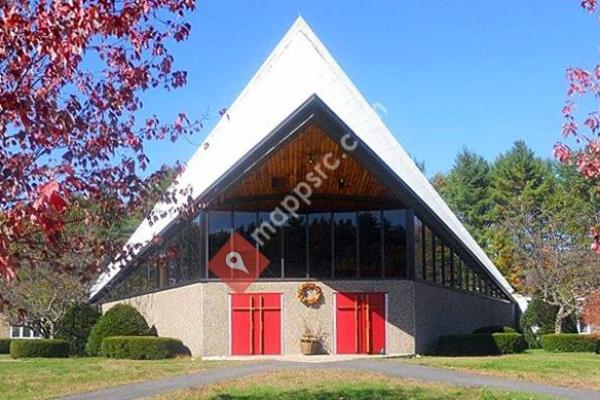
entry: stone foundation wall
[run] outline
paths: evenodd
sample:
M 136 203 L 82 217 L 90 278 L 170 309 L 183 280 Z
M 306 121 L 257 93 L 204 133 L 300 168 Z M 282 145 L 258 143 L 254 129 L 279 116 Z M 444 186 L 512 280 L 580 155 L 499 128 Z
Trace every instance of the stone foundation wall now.
M 421 354 L 433 351 L 439 336 L 449 334 L 467 334 L 480 327 L 496 325 L 515 326 L 516 304 L 471 293 L 449 289 L 439 285 L 420 282 L 415 282 L 416 348 L 416 353 Z
M 469 333 L 479 327 L 493 325 L 513 325 L 515 320 L 515 304 L 470 293 L 453 290 L 431 284 L 407 281 L 327 281 L 318 283 L 323 291 L 323 301 L 317 306 L 309 307 L 296 300 L 296 291 L 301 281 L 279 282 L 254 282 L 246 292 L 282 293 L 282 313 L 283 337 L 282 350 L 284 354 L 296 354 L 300 352 L 298 341 L 305 320 L 311 328 L 320 329 L 324 335 L 323 348 L 330 353 L 335 353 L 334 300 L 335 292 L 387 292 L 386 350 L 388 354 L 402 354 L 425 353 L 433 347 L 440 335 L 448 334 Z M 160 336 L 173 337 L 182 340 L 190 349 L 193 356 L 224 356 L 230 354 L 230 319 L 229 300 L 231 291 L 227 285 L 221 282 L 206 282 L 163 291 L 103 305 L 103 313 L 117 303 L 132 304 L 146 317 L 150 325 L 155 325 Z
M 124 300 L 103 304 L 101 311 L 105 312 L 117 303 L 130 304 L 143 314 L 150 326 L 155 325 L 159 336 L 176 338 L 182 340 L 195 357 L 202 355 L 202 341 L 203 325 L 203 319 L 202 302 L 203 284 L 200 283 L 139 296 Z

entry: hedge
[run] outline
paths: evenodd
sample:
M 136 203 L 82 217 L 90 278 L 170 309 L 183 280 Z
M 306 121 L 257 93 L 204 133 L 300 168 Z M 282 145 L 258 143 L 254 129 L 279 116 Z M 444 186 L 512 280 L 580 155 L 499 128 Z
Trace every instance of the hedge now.
M 487 333 L 491 334 L 492 333 L 514 333 L 518 332 L 513 328 L 508 326 L 489 326 L 485 327 L 479 328 L 473 331 L 473 334 Z
M 0 338 L 0 354 L 9 354 L 10 352 L 10 344 L 12 339 L 8 338 Z
M 547 351 L 552 352 L 600 352 L 600 338 L 587 335 L 575 334 L 549 334 L 547 335 L 542 335 L 541 340 L 542 348 Z
M 517 353 L 523 353 L 527 348 L 527 344 L 521 334 L 517 333 L 478 333 L 480 334 L 452 335 L 441 336 L 438 340 L 437 354 L 444 356 L 474 356 L 495 355 Z
M 123 304 L 117 304 L 108 310 L 93 327 L 88 338 L 86 346 L 86 353 L 93 356 L 100 354 L 102 340 L 107 337 L 118 336 L 148 336 L 150 329 L 144 317 L 132 306 Z
M 10 354 L 12 358 L 65 358 L 69 356 L 70 347 L 68 341 L 57 339 L 33 339 L 29 340 L 12 340 L 10 346 Z
M 85 349 L 88 338 L 93 326 L 97 323 L 101 316 L 101 314 L 96 307 L 86 304 L 77 304 L 68 308 L 64 316 L 58 324 L 55 337 L 59 339 L 63 339 L 68 341 L 70 345 L 70 355 L 75 356 L 80 356 L 85 355 Z
M 190 355 L 189 351 L 179 339 L 149 336 L 117 336 L 115 337 L 108 337 L 103 339 L 101 349 L 101 354 L 106 357 L 120 359 L 149 360 L 155 360 L 171 358 L 181 355 Z

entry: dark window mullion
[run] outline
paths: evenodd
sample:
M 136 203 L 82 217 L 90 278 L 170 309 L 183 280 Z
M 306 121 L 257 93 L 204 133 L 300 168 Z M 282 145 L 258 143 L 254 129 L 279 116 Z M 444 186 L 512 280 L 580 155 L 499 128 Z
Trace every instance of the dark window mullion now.
M 385 252 L 385 227 L 384 229 L 385 223 L 384 214 L 383 210 L 380 210 L 380 250 L 381 270 L 381 274 L 384 279 L 386 276 Z
M 434 231 L 430 231 L 432 232 L 431 236 L 432 252 L 432 280 L 433 282 L 437 282 L 437 270 L 436 249 L 436 238 L 433 232 Z
M 427 272 L 426 251 L 426 239 L 425 226 L 423 222 L 421 222 L 421 248 L 420 250 L 422 254 L 422 276 L 423 280 L 427 280 Z
M 331 278 L 335 280 L 335 225 L 334 214 L 335 213 L 331 212 L 330 219 L 330 224 L 331 246 Z
M 309 278 L 310 270 L 310 253 L 309 244 L 310 246 L 309 238 L 310 218 L 310 214 L 306 212 L 305 225 L 305 244 L 306 250 L 305 254 L 306 256 L 305 271 L 306 269 L 305 274 L 306 278 Z
M 355 228 L 356 236 L 356 272 L 357 278 L 360 278 L 360 226 L 358 212 L 355 212 L 354 215 L 356 223 L 356 230 Z

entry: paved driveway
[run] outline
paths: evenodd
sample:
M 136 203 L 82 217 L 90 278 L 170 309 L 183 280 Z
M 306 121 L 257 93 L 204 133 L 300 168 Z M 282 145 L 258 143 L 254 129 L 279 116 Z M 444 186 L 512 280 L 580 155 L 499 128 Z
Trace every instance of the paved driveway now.
M 327 369 L 361 371 L 384 374 L 388 376 L 410 378 L 425 381 L 470 387 L 483 387 L 526 392 L 548 395 L 559 398 L 583 400 L 600 400 L 600 392 L 580 389 L 565 388 L 511 379 L 492 377 L 438 368 L 415 365 L 395 360 L 373 359 L 357 359 L 345 361 L 322 363 L 306 363 L 279 361 L 271 361 L 213 369 L 192 374 L 167 378 L 155 381 L 131 384 L 88 393 L 64 397 L 63 400 L 98 400 L 102 399 L 121 400 L 130 400 L 150 397 L 173 391 L 191 388 L 275 370 L 288 369 L 318 368 Z

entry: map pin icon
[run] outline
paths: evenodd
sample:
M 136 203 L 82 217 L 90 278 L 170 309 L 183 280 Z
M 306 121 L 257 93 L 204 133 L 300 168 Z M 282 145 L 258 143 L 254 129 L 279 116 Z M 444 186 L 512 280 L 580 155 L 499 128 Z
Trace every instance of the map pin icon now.
M 249 272 L 245 265 L 242 257 L 239 253 L 235 251 L 231 251 L 226 255 L 225 260 L 227 267 L 233 270 L 237 270 L 245 272 L 247 275 Z

